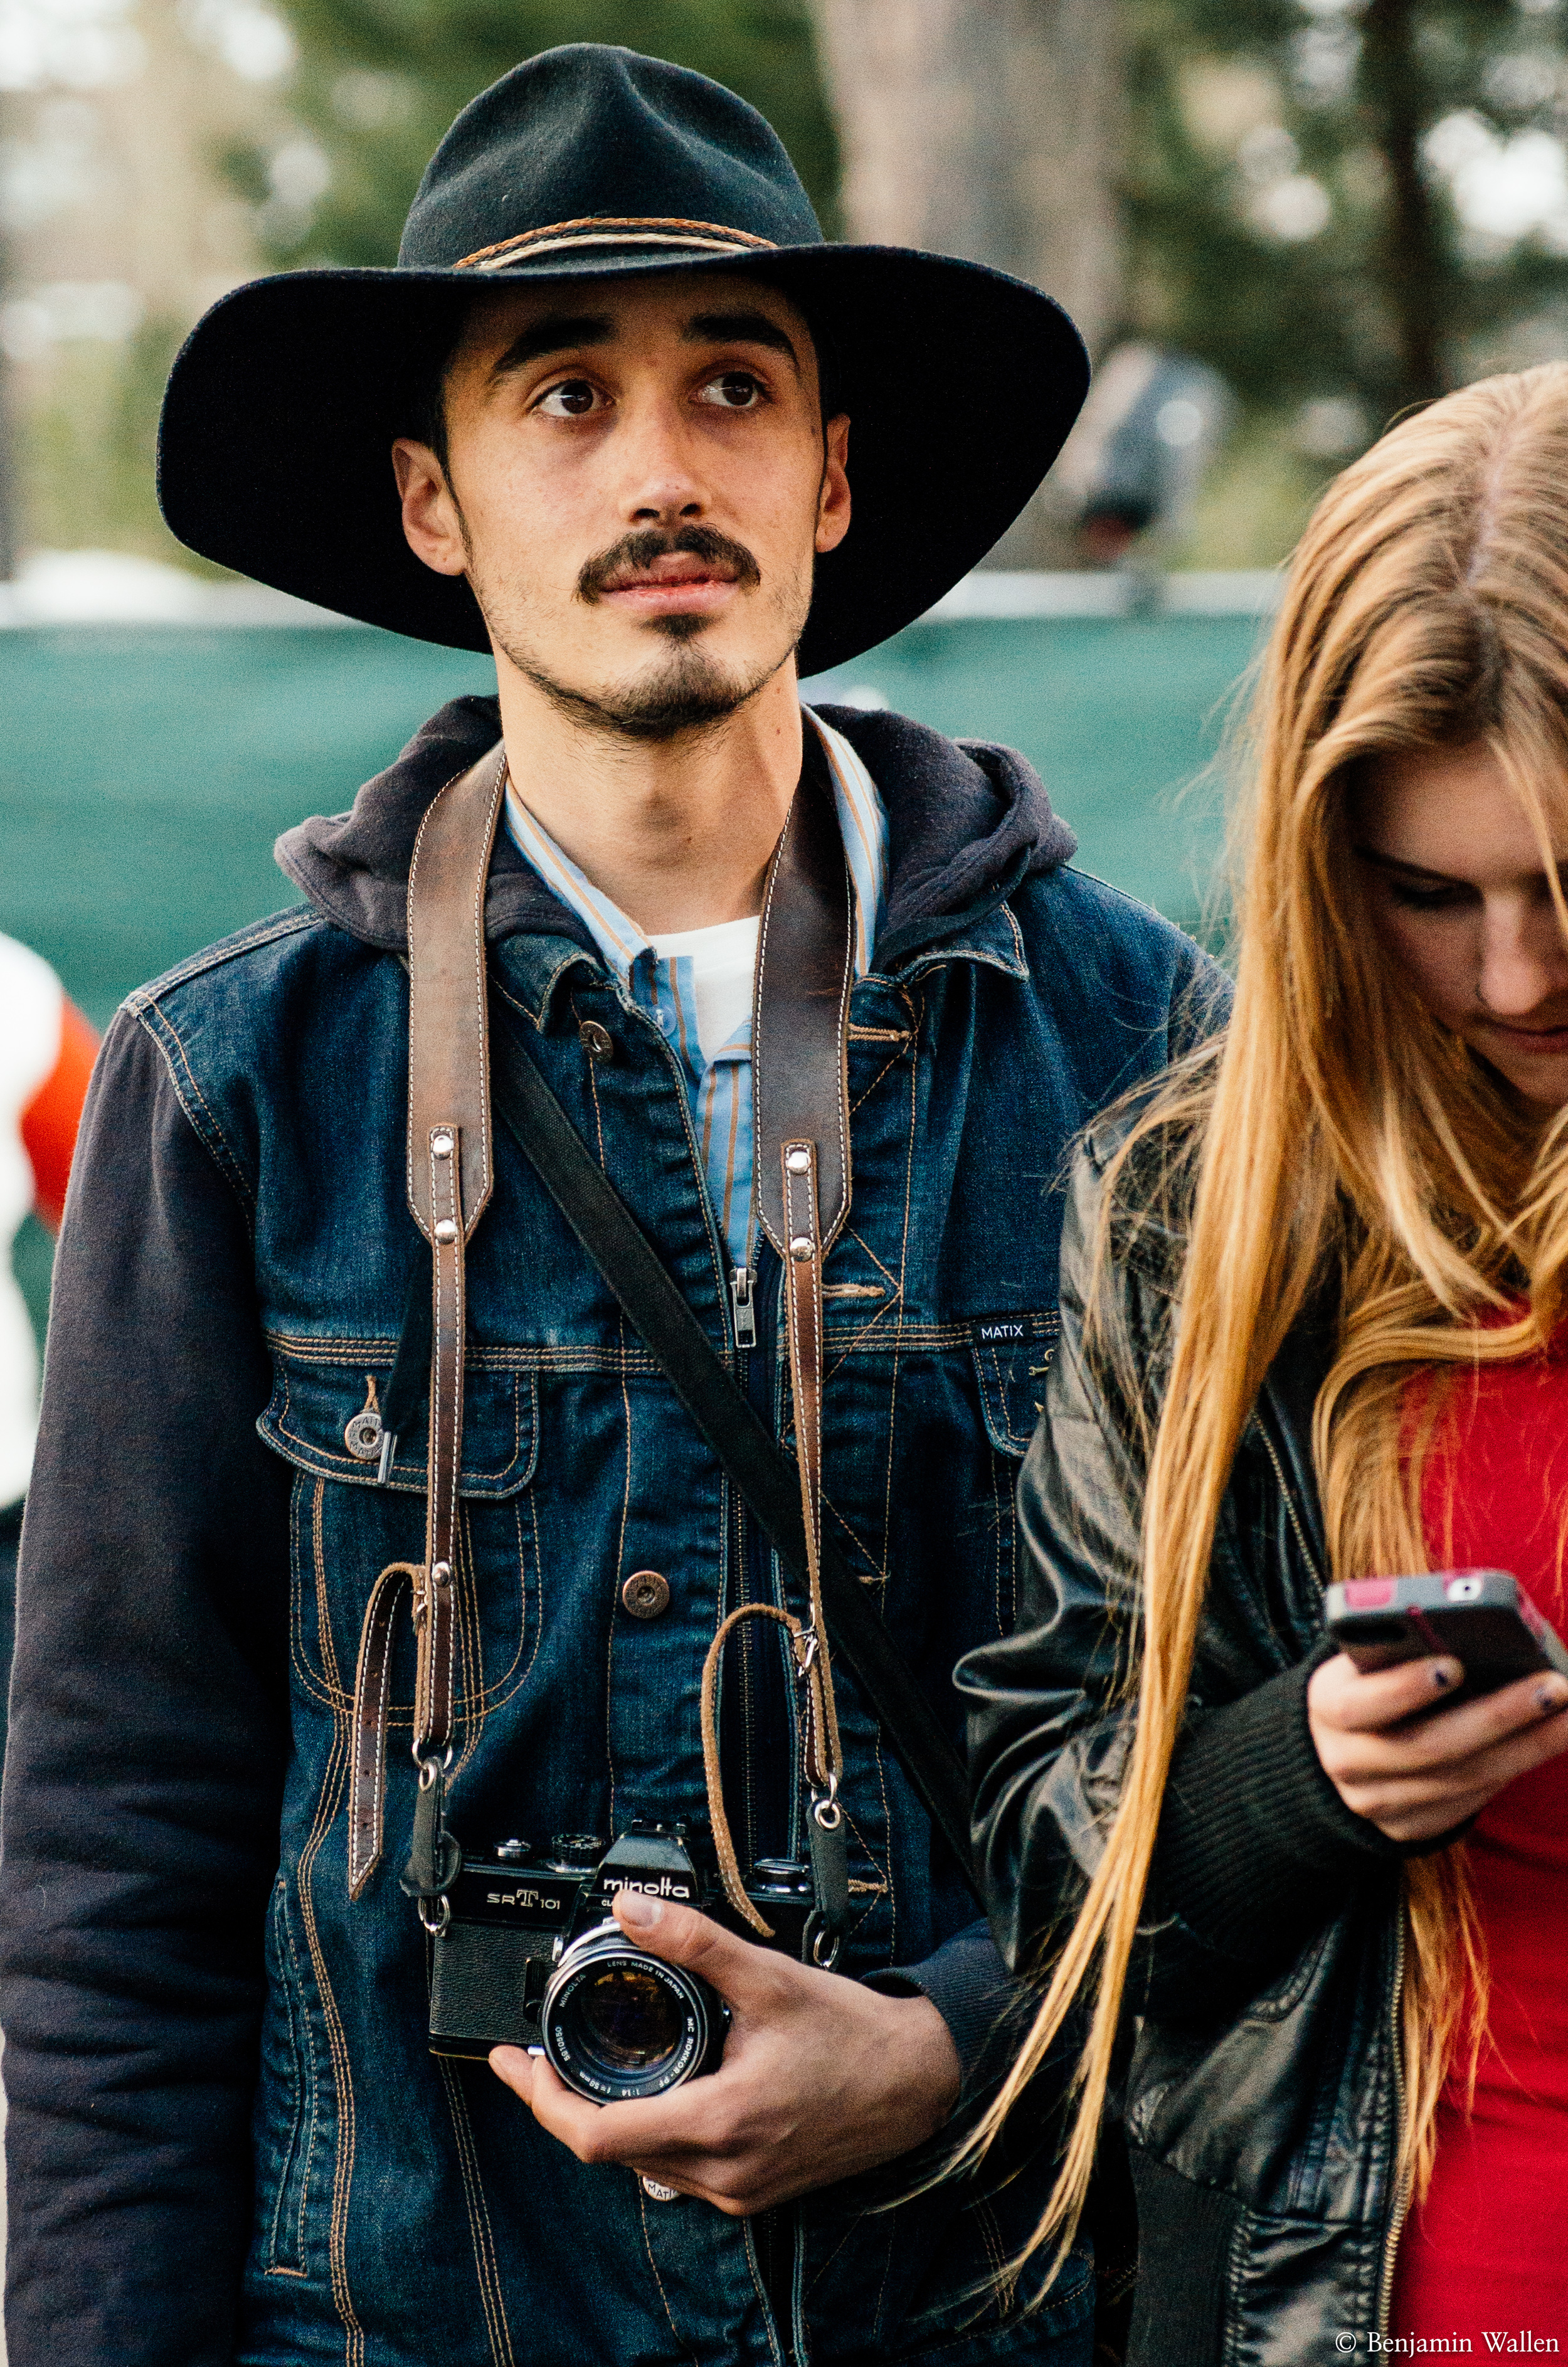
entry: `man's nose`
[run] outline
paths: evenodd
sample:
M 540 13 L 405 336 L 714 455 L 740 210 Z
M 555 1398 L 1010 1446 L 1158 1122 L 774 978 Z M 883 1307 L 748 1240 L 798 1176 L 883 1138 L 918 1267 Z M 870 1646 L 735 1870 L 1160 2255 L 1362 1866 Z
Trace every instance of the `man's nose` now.
M 1503 1019 L 1523 1019 L 1550 997 L 1568 990 L 1568 955 L 1553 908 L 1530 911 L 1513 905 L 1483 914 L 1478 995 L 1487 1011 Z
M 710 507 L 710 492 L 693 454 L 691 430 L 679 403 L 662 399 L 633 405 L 618 439 L 626 517 L 632 526 L 672 526 L 702 518 Z

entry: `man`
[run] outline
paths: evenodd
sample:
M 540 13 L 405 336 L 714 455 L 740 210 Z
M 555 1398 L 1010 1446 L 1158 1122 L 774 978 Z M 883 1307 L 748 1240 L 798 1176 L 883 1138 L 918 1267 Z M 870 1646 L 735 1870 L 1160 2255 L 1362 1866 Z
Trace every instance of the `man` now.
M 1162 1062 L 1202 958 L 1156 917 L 1064 866 L 1073 844 L 1022 761 L 884 716 L 802 712 L 797 670 L 848 657 L 916 615 L 992 543 L 1050 462 L 1084 391 L 1082 349 L 1048 299 L 972 266 L 825 245 L 774 135 L 728 92 L 629 51 L 574 47 L 519 67 L 460 117 L 425 178 L 396 271 L 285 276 L 217 307 L 177 364 L 164 420 L 162 491 L 175 529 L 227 562 L 392 628 L 494 650 L 500 701 L 458 700 L 341 816 L 290 833 L 279 857 L 307 899 L 131 998 L 102 1058 L 62 1253 L 23 1598 L 4 1861 L 12 2365 L 345 2359 L 354 2366 L 1087 2358 L 1089 2272 L 1075 2258 L 1032 2316 L 1005 2270 L 1045 2190 L 946 2185 L 885 2210 L 939 2164 L 942 2131 L 985 2078 L 1006 1991 L 992 1945 L 894 1743 L 835 1648 L 822 1788 L 803 1759 L 783 1614 L 806 1672 L 823 1636 L 793 1569 L 785 1569 L 514 1140 L 485 1119 L 415 1127 L 420 1076 L 468 1030 L 519 1040 L 774 1436 L 793 1439 L 796 1287 L 756 1216 L 767 1194 L 748 1026 L 759 919 L 799 798 L 827 817 L 849 926 L 846 1015 L 825 1002 L 849 1113 L 847 1217 L 787 1244 L 822 1281 L 822 1521 L 954 1734 L 953 1660 L 1011 1618 L 1014 1483 L 1054 1334 L 1055 1181 L 1069 1136 L 1106 1099 Z M 726 1806 L 743 1874 L 803 1856 L 810 1822 L 847 1837 L 848 1928 L 831 1972 L 682 1907 L 621 1894 L 626 1933 L 710 1982 L 732 2012 L 722 2066 L 653 2100 L 598 2106 L 524 2047 L 433 2056 L 455 1877 L 432 1800 L 465 1849 L 569 1869 L 642 1818 L 687 1826 Z M 488 783 L 506 817 L 467 918 L 484 935 L 431 1004 L 420 900 L 449 792 Z M 399 1410 L 406 1351 L 436 1275 L 430 1410 Z M 719 1670 L 715 1729 L 699 1682 L 722 1619 L 750 1605 Z M 467 1191 L 476 1145 L 488 1205 L 434 1218 L 422 1191 Z M 458 1337 L 468 1324 L 459 1444 L 439 1361 Z M 450 1644 L 448 1719 L 429 1675 L 438 1631 Z

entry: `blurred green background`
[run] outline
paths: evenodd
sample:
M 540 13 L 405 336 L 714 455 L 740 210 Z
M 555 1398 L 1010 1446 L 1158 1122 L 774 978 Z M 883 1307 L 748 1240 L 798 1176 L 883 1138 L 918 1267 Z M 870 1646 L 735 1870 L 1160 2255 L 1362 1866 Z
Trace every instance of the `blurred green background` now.
M 0 753 L 0 928 L 43 952 L 87 1014 L 100 1026 L 123 995 L 197 947 L 295 898 L 271 859 L 276 834 L 308 813 L 338 810 L 447 697 L 494 688 L 491 662 L 362 629 L 186 629 L 159 625 L 0 632 L 0 700 L 7 723 Z M 1195 927 L 1217 845 L 1219 799 L 1211 783 L 1189 787 L 1210 757 L 1227 691 L 1245 665 L 1258 629 L 1254 617 L 1232 616 L 925 621 L 815 686 L 822 694 L 887 704 L 949 732 L 1004 740 L 1030 756 L 1079 838 L 1081 863 Z
M 0 630 L 0 929 L 33 946 L 56 966 L 73 997 L 100 1027 L 127 991 L 229 931 L 296 899 L 271 857 L 277 833 L 311 812 L 340 810 L 446 698 L 494 687 L 490 662 L 358 628 L 192 629 L 163 625 Z M 952 734 L 1004 740 L 1029 755 L 1080 840 L 1079 863 L 1192 928 L 1202 927 L 1220 841 L 1222 804 L 1214 758 L 1229 698 L 1262 629 L 1254 616 L 975 619 L 922 623 L 812 687 L 819 696 L 894 707 Z M 39 1321 L 47 1304 L 48 1236 L 30 1219 L 17 1245 L 17 1270 Z

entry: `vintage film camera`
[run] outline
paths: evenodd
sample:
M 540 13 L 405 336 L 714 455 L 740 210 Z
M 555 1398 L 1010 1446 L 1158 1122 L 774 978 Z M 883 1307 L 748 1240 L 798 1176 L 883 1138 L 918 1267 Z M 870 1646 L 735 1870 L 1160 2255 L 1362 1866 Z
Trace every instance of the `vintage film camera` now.
M 540 2048 L 565 2085 L 597 2103 L 655 2096 L 717 2067 L 723 2047 L 729 2011 L 707 1981 L 640 1948 L 612 1918 L 612 1901 L 621 1888 L 641 1890 L 698 1908 L 733 1930 L 743 1929 L 725 1899 L 707 1833 L 685 1824 L 638 1820 L 607 1849 L 597 1837 L 562 1834 L 538 1853 L 521 1840 L 508 1840 L 481 1856 L 465 1856 L 449 1895 L 450 1919 L 433 1946 L 429 2044 L 436 2055 L 483 2058 L 499 2043 Z M 774 1946 L 801 1957 L 814 1898 L 810 1867 L 791 1861 L 762 1859 L 755 1866 L 746 1894 L 774 1931 Z

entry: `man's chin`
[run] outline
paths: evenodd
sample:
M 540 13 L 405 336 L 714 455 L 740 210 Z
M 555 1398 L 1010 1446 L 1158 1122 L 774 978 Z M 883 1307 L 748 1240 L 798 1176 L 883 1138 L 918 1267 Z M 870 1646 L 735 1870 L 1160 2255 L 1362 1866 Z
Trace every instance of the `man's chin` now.
M 662 619 L 657 629 L 664 652 L 626 677 L 597 685 L 566 683 L 520 653 L 512 657 L 518 669 L 560 711 L 587 728 L 620 738 L 656 742 L 714 728 L 746 706 L 788 661 L 790 651 L 745 668 L 728 666 L 696 643 L 704 619 L 696 617 Z

